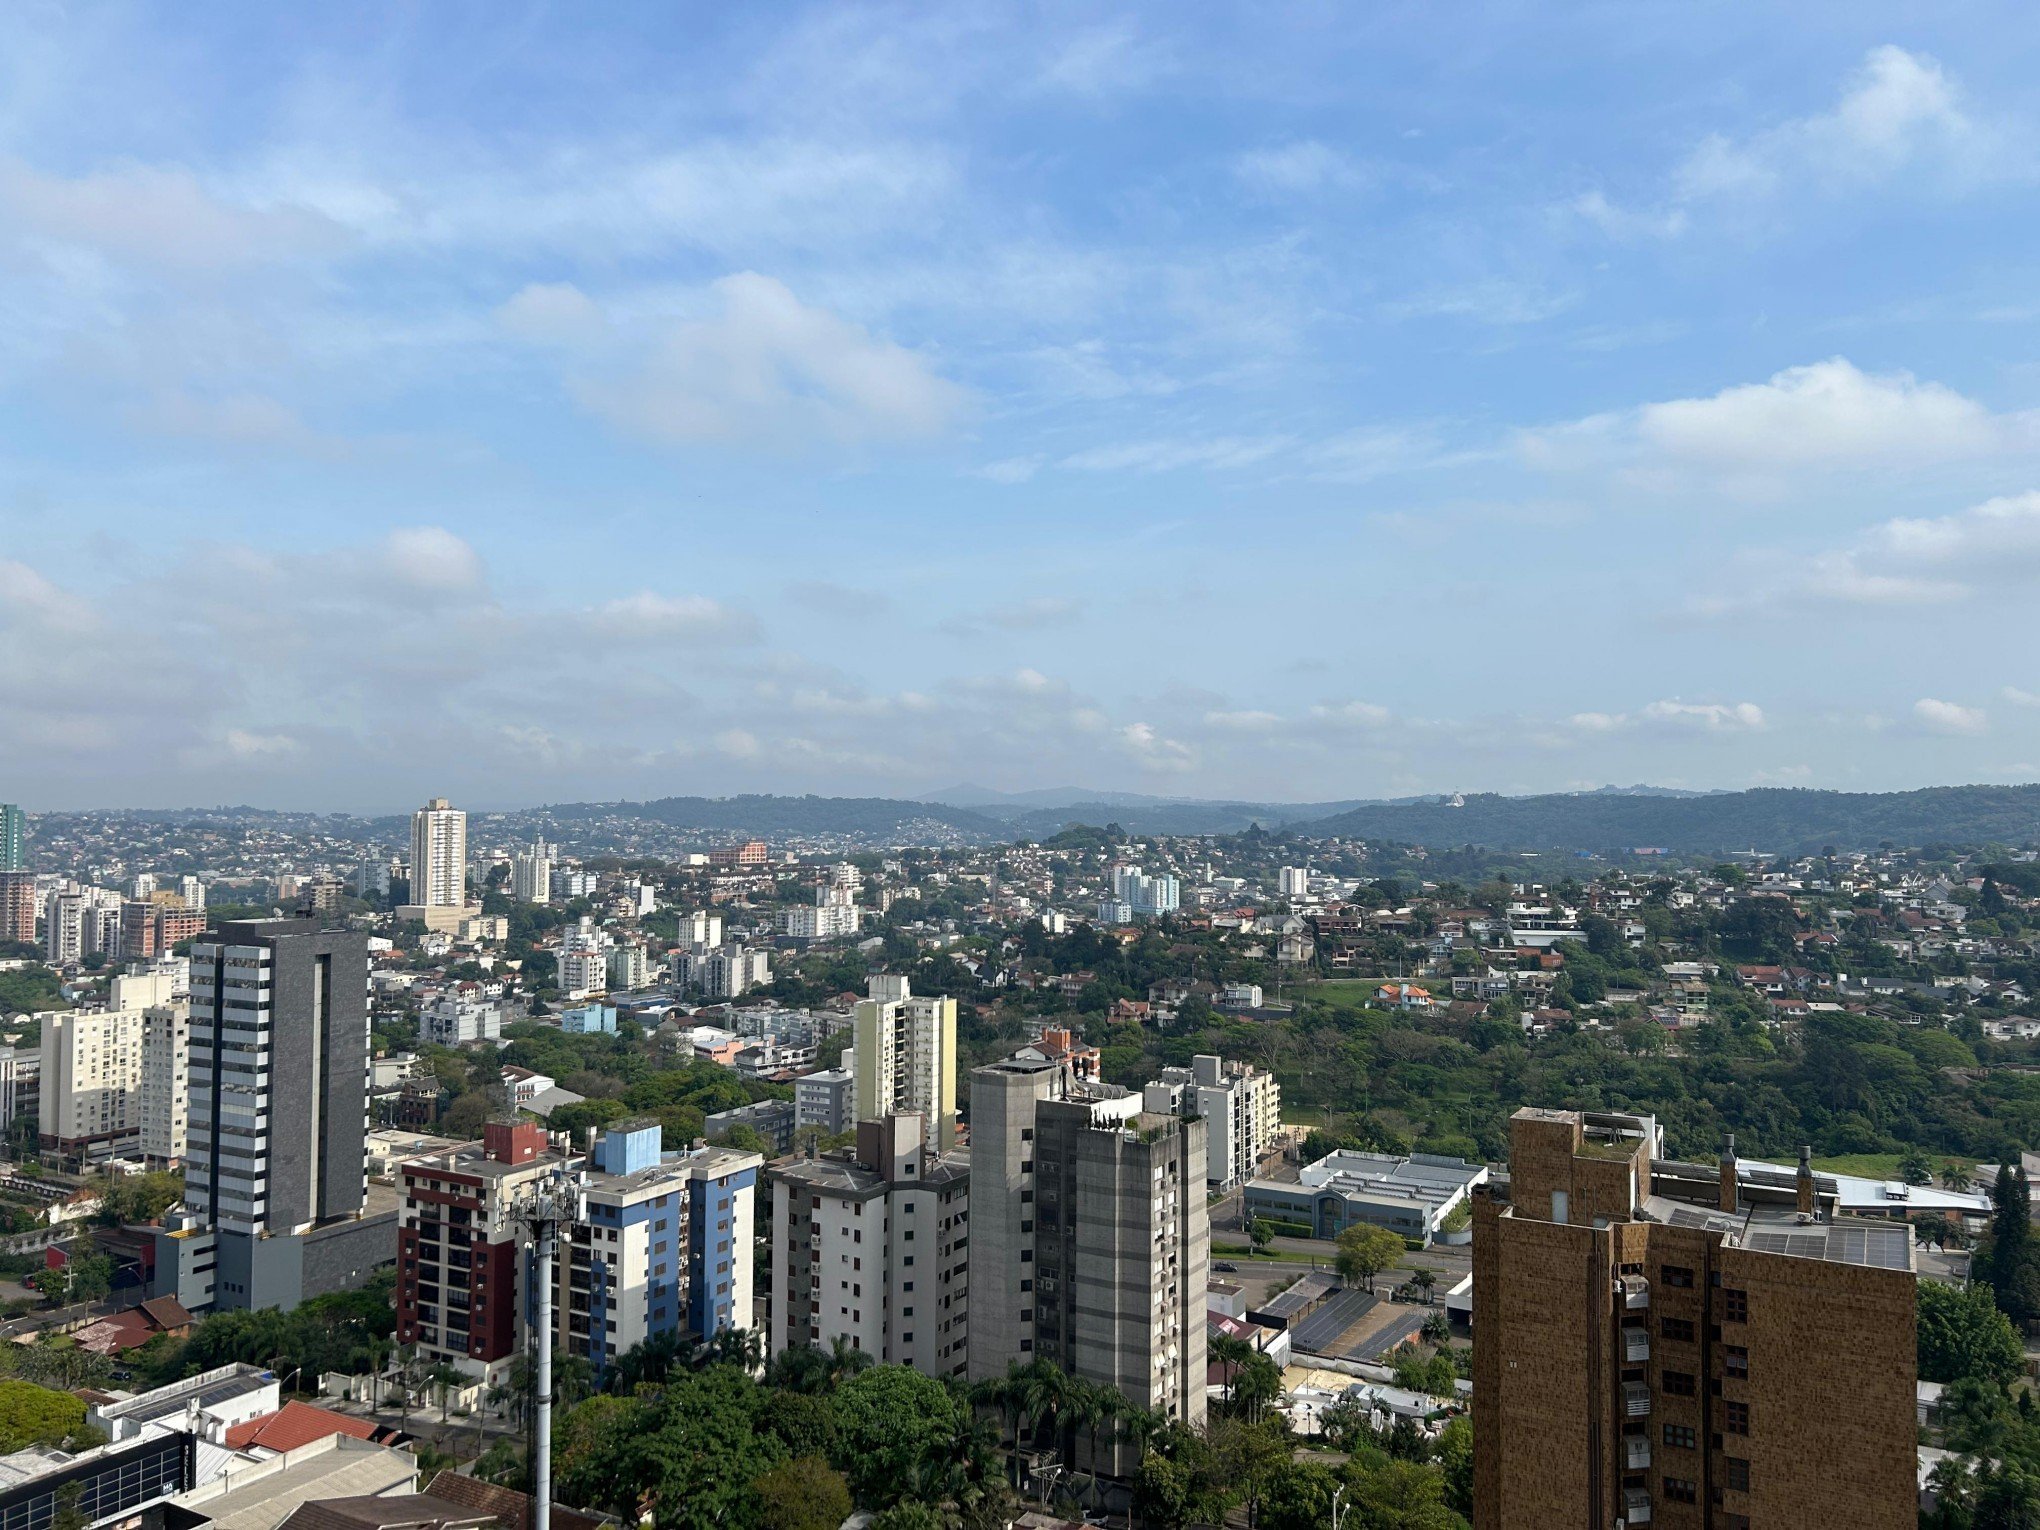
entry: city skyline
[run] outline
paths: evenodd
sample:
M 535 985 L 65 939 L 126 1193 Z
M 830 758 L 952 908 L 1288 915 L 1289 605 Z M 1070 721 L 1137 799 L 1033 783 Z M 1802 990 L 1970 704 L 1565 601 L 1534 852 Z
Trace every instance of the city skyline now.
M 814 7 L 682 19 L 640 6 L 591 29 L 557 7 L 439 9 L 405 18 L 282 18 L 260 8 L 25 10 L 0 75 L 0 398 L 0 696 L 7 797 L 52 808 L 221 802 L 388 811 L 432 785 L 474 805 L 756 791 L 913 796 L 961 781 L 1283 801 L 1601 786 L 1899 788 L 2040 774 L 2040 686 L 2021 589 L 2040 557 L 2040 471 L 2027 266 L 2040 102 L 2015 63 L 2033 16 L 2002 4 L 1942 17 L 1874 3 L 1829 15 L 1488 4 L 1447 30 L 1426 10 Z

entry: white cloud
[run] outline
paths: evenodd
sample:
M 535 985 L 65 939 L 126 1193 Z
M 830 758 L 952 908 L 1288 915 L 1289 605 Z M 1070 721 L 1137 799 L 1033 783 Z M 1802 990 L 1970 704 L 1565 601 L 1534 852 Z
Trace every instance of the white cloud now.
M 1283 719 L 1272 711 L 1249 710 L 1212 710 L 1204 713 L 1204 721 L 1208 726 L 1225 731 L 1253 733 L 1264 733 L 1282 726 Z
M 763 751 L 763 746 L 755 734 L 746 729 L 734 728 L 721 731 L 715 737 L 714 741 L 717 748 L 722 754 L 733 759 L 748 760 L 757 758 Z
M 1937 158 L 1948 171 L 1964 173 L 1979 167 L 1971 156 L 1985 149 L 1975 126 L 1961 108 L 1956 88 L 1934 58 L 1887 44 L 1872 50 L 1836 105 L 1829 111 L 1791 120 L 1741 141 L 1717 134 L 1702 143 L 1677 174 L 1677 194 L 1687 202 L 1717 197 L 1768 196 L 1804 186 L 1819 190 L 1878 182 Z
M 1993 414 L 1985 406 L 1939 383 L 1918 381 L 1911 373 L 1869 374 L 1840 357 L 1780 371 L 1764 382 L 1731 386 L 1713 395 L 1651 403 L 1626 412 L 1593 416 L 1565 425 L 1522 432 L 1516 444 L 1526 463 L 1553 470 L 1634 461 L 1705 467 L 1727 472 L 1770 472 L 1812 466 L 1901 464 L 1981 456 L 2033 446 L 2037 436 L 2030 417 Z
M 736 612 L 713 598 L 694 594 L 673 596 L 643 591 L 605 601 L 591 613 L 591 622 L 598 630 L 627 638 L 684 637 L 711 637 L 748 638 L 755 634 L 755 624 L 746 614 Z
M 671 326 L 639 364 L 621 373 L 577 376 L 570 385 L 583 406 L 625 432 L 663 445 L 708 442 L 849 443 L 870 440 L 908 440 L 941 435 L 961 416 L 968 400 L 964 390 L 938 373 L 927 358 L 797 298 L 782 282 L 748 271 L 713 282 L 709 293 L 717 313 Z
M 1976 120 L 1965 107 L 1960 90 L 1936 59 L 1891 44 L 1872 48 L 1831 109 L 1795 118 L 1741 137 L 1715 133 L 1700 142 L 1677 169 L 1660 206 L 1623 208 L 1597 188 L 1571 200 L 1566 209 L 1610 237 L 1623 241 L 1675 237 L 1698 227 L 1711 215 L 1815 201 L 1891 185 L 1961 192 L 2009 176 L 2030 176 L 2032 168 L 2017 130 Z
M 2016 687 L 2007 686 L 2002 689 L 2001 694 L 2004 699 L 2014 705 L 2027 708 L 2040 707 L 2040 693 L 2036 693 Z
M 1194 469 L 1223 471 L 1256 465 L 1295 444 L 1293 436 L 1226 436 L 1208 439 L 1152 439 L 1092 448 L 1063 458 L 1060 466 L 1083 471 L 1157 473 Z
M 1266 196 L 1298 196 L 1330 189 L 1349 189 L 1365 184 L 1367 177 L 1349 156 L 1315 139 L 1299 139 L 1281 145 L 1239 153 L 1229 163 L 1233 174 L 1250 190 Z
M 1024 455 L 994 461 L 974 470 L 974 475 L 995 483 L 1013 485 L 1024 483 L 1032 479 L 1045 460 L 1040 455 Z
M 1136 91 L 1146 86 L 1171 67 L 1166 51 L 1143 40 L 1131 23 L 1121 22 L 1082 30 L 1059 48 L 1042 70 L 1038 81 L 1044 88 L 1073 95 L 1102 97 Z
M 1963 735 L 1976 735 L 1986 731 L 1988 724 L 1987 714 L 1983 709 L 1970 707 L 1943 700 L 1923 698 L 1914 703 L 1913 715 L 1925 727 L 1934 732 Z
M 291 257 L 330 253 L 346 242 L 343 230 L 329 220 L 299 205 L 243 205 L 219 194 L 186 168 L 129 163 L 73 178 L 42 174 L 16 160 L 0 160 L 0 219 L 20 237 L 87 249 L 133 264 L 198 271 L 217 271 Z
M 572 283 L 532 283 L 524 287 L 495 311 L 496 322 L 512 336 L 536 343 L 579 347 L 608 336 L 610 327 L 602 308 Z
M 1322 722 L 1338 725 L 1369 727 L 1377 727 L 1388 723 L 1392 716 L 1390 709 L 1377 704 L 1356 700 L 1348 700 L 1343 702 L 1320 704 L 1312 707 L 1310 716 Z
M 485 572 L 479 555 L 469 542 L 442 527 L 423 527 L 395 530 L 386 537 L 381 548 L 382 561 L 390 576 L 402 583 L 427 591 L 471 591 L 481 585 Z
M 1198 758 L 1188 745 L 1163 735 L 1152 725 L 1144 721 L 1126 724 L 1118 730 L 1118 738 L 1125 752 L 1143 768 L 1159 772 L 1183 772 L 1195 768 Z
M 1684 726 L 1696 726 L 1707 731 L 1757 730 L 1766 726 L 1766 719 L 1762 709 L 1754 703 L 1744 702 L 1729 704 L 1712 703 L 1690 704 L 1668 699 L 1649 703 L 1641 712 L 1646 721 Z

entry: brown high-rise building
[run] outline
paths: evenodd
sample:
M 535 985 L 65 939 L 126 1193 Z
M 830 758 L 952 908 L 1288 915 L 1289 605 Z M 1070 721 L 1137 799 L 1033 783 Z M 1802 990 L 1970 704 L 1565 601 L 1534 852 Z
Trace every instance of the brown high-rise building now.
M 1475 1530 L 1656 1525 L 1741 1530 L 1754 1526 L 1848 1525 L 1854 1530 L 1908 1530 L 1916 1524 L 1915 1281 L 1911 1231 L 1903 1222 L 1836 1216 L 1834 1184 L 1815 1175 L 1803 1149 L 1797 1176 L 1742 1172 L 1729 1138 L 1718 1166 L 1663 1162 L 1653 1116 L 1522 1109 L 1513 1116 L 1508 1194 L 1477 1192 L 1474 1229 Z
M 0 870 L 0 939 L 31 943 L 35 941 L 37 905 L 34 872 L 22 870 Z

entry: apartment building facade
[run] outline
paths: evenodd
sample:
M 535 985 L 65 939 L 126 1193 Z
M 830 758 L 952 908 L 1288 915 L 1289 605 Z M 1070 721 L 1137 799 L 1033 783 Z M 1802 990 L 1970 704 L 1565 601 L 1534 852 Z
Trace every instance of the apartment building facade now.
M 399 1170 L 404 1203 L 398 1233 L 397 1342 L 415 1347 L 428 1362 L 444 1362 L 489 1385 L 501 1384 L 524 1345 L 528 1273 L 517 1209 L 539 1185 L 568 1162 L 536 1123 L 488 1122 L 481 1142 L 409 1162 Z
M 1223 1060 L 1215 1055 L 1197 1055 L 1190 1068 L 1164 1068 L 1145 1091 L 1145 1108 L 1153 1113 L 1199 1115 L 1207 1124 L 1207 1181 L 1213 1189 L 1232 1189 L 1255 1176 L 1263 1156 L 1273 1149 L 1280 1130 L 1280 1087 L 1273 1075 L 1244 1062 Z
M 1016 1057 L 973 1071 L 971 1098 L 974 1266 L 969 1376 L 974 1380 L 1002 1376 L 1010 1365 L 1039 1356 L 1092 1383 L 1113 1386 L 1130 1402 L 1196 1427 L 1206 1416 L 1206 1302 L 1209 1256 L 1204 1120 L 1146 1112 L 1141 1094 L 1080 1078 L 1066 1061 Z M 1116 1445 L 1100 1469 L 1123 1475 L 1135 1463 Z
M 756 1187 L 763 1156 L 731 1148 L 707 1147 L 666 1155 L 659 1124 L 624 1122 L 607 1127 L 584 1165 L 585 1218 L 563 1238 L 556 1274 L 555 1325 L 561 1352 L 587 1358 L 597 1375 L 637 1344 L 657 1334 L 674 1332 L 702 1341 L 725 1329 L 753 1327 L 753 1244 L 756 1233 Z
M 930 1153 L 922 1120 L 908 1113 L 858 1123 L 856 1147 L 771 1165 L 765 1172 L 770 1201 L 768 1346 L 771 1354 L 803 1346 L 828 1349 L 839 1339 L 880 1363 L 909 1366 L 930 1376 L 963 1378 L 969 1369 L 970 1169 L 967 1155 Z
M 1653 1117 L 1524 1109 L 1513 1117 L 1507 1202 L 1490 1185 L 1476 1195 L 1474 1233 L 1475 1524 L 1478 1530 L 1570 1524 L 1718 1527 L 1833 1524 L 1896 1530 L 1916 1524 L 1915 1280 L 1910 1230 L 1903 1222 L 1845 1217 L 1806 1155 L 1789 1190 L 1739 1172 L 1730 1139 L 1718 1166 L 1665 1162 Z
M 194 943 L 190 966 L 189 1099 L 184 1204 L 156 1237 L 155 1295 L 176 1295 L 188 1309 L 292 1307 L 307 1297 L 356 1285 L 394 1252 L 396 1209 L 364 1217 L 368 1069 L 367 936 L 310 918 L 226 922 Z
M 907 977 L 874 973 L 868 981 L 868 997 L 855 1006 L 853 1059 L 855 1116 L 860 1121 L 910 1113 L 921 1120 L 929 1150 L 940 1155 L 954 1145 L 956 1114 L 956 1000 L 913 995 Z
M 139 1140 L 145 1014 L 137 1007 L 96 1011 L 55 1011 L 40 1016 L 40 1139 L 44 1149 L 81 1160 L 102 1161 L 132 1150 Z

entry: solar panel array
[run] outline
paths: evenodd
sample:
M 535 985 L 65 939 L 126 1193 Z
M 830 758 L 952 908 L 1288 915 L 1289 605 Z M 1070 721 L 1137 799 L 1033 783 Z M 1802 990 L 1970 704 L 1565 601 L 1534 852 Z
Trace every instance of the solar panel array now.
M 1816 1227 L 1751 1229 L 1742 1240 L 1744 1247 L 1761 1252 L 1807 1258 L 1819 1259 L 1827 1256 L 1829 1234 L 1827 1229 Z
M 1293 1349 L 1315 1354 L 1335 1353 L 1330 1347 L 1350 1328 L 1364 1317 L 1379 1302 L 1376 1296 L 1358 1289 L 1350 1289 L 1341 1292 L 1291 1330 Z
M 1910 1251 L 1911 1231 L 1903 1225 L 1879 1226 L 1870 1223 L 1838 1222 L 1830 1227 L 1827 1257 L 1870 1267 L 1899 1270 L 1911 1269 Z

